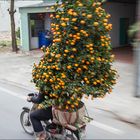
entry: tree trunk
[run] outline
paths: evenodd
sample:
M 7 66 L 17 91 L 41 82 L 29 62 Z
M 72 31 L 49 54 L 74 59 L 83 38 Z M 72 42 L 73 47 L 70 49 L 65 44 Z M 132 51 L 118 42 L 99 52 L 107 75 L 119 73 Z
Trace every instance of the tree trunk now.
M 16 11 L 15 9 L 14 11 L 14 4 L 15 0 L 10 0 L 10 9 L 8 10 L 10 15 L 11 25 L 11 31 L 12 45 L 12 50 L 13 52 L 17 52 L 18 51 L 16 39 L 15 25 L 14 15 Z

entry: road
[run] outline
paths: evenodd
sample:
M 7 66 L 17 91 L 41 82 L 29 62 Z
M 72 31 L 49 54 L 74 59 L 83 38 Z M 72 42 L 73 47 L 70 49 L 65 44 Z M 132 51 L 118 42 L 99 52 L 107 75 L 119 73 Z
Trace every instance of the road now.
M 22 128 L 20 124 L 19 116 L 23 106 L 31 106 L 31 104 L 26 102 L 25 98 L 26 96 L 30 91 L 26 89 L 10 84 L 7 84 L 3 82 L 0 82 L 0 139 L 34 139 L 34 136 L 31 136 L 25 133 Z M 88 111 L 91 117 L 95 118 L 94 119 L 91 123 L 87 125 L 86 133 L 86 137 L 83 139 L 140 139 L 140 129 L 139 129 L 135 127 L 130 124 L 125 123 L 115 119 L 115 117 L 111 114 L 107 112 L 93 108 L 88 108 Z

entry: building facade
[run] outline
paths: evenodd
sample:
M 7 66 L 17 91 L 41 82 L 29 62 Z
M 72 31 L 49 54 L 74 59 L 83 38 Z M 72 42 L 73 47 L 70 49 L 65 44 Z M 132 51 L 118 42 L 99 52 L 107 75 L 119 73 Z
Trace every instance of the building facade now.
M 39 47 L 38 42 L 39 42 L 37 34 L 33 34 L 33 29 L 35 32 L 39 32 L 42 28 L 42 30 L 49 30 L 50 28 L 50 22 L 49 15 L 52 11 L 53 12 L 49 7 L 53 5 L 55 2 L 55 0 L 54 1 L 50 0 L 44 0 L 44 2 L 39 4 L 25 7 L 21 7 L 19 11 L 20 11 L 21 17 L 21 34 L 22 38 L 21 39 L 22 45 L 22 49 L 26 51 L 28 51 Z M 113 25 L 113 29 L 110 34 L 112 39 L 112 43 L 113 47 L 117 47 L 129 45 L 130 44 L 130 40 L 127 33 L 128 30 L 130 25 L 131 25 L 135 22 L 136 10 L 136 1 L 134 0 L 108 0 L 104 5 L 104 7 L 108 13 L 110 13 L 112 16 L 110 20 L 110 21 Z M 39 19 L 39 15 L 41 15 L 41 14 L 45 17 L 42 21 Z M 33 24 L 34 21 L 34 27 L 30 24 Z

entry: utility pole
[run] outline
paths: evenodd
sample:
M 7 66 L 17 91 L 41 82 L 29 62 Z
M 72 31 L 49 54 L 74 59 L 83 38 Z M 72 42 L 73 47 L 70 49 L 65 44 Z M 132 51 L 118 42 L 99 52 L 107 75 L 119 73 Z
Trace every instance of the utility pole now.
M 135 97 L 139 97 L 140 99 L 140 28 L 139 28 L 137 33 L 136 38 L 138 41 L 137 45 L 134 49 L 134 53 L 135 67 L 135 80 L 136 78 L 135 83 Z M 140 0 L 138 0 L 137 3 L 137 22 L 139 22 L 140 24 Z
M 18 51 L 16 39 L 15 25 L 14 15 L 16 11 L 14 8 L 15 0 L 10 0 L 10 8 L 8 9 L 10 17 L 11 23 L 11 31 L 12 45 L 12 50 L 13 52 L 17 52 Z

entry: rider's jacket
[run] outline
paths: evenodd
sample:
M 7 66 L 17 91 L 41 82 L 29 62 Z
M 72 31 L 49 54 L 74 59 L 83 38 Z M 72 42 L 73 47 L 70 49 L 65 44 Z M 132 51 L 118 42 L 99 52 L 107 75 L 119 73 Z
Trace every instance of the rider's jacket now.
M 32 102 L 36 104 L 39 104 L 38 108 L 41 109 L 45 109 L 52 106 L 52 104 L 53 100 L 49 98 L 48 97 L 47 95 L 40 92 L 39 92 L 37 96 L 33 96 L 31 99 L 31 103 Z
M 37 95 L 32 97 L 31 100 L 33 103 L 38 104 L 39 104 L 45 100 L 44 94 L 40 93 Z

